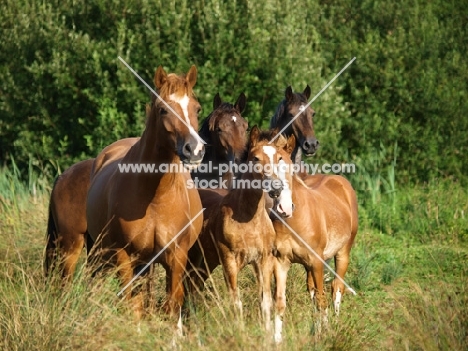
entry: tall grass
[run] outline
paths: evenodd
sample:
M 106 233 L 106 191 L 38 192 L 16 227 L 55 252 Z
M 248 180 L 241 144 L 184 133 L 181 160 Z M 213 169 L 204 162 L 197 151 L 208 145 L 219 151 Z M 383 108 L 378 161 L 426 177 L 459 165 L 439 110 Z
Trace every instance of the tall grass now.
M 435 178 L 428 182 L 417 184 L 399 185 L 396 175 L 398 149 L 395 143 L 391 162 L 385 163 L 381 160 L 390 159 L 383 146 L 372 155 L 365 159 L 356 160 L 357 173 L 351 177 L 351 181 L 357 191 L 360 208 L 360 221 L 389 235 L 397 235 L 424 243 L 433 242 L 439 242 L 464 243 L 468 242 L 468 223 L 466 216 L 468 209 L 468 193 L 465 187 L 458 181 L 451 178 Z
M 12 167 L 0 171 L 2 206 L 0 217 L 0 350 L 7 350 L 132 350 L 167 349 L 190 350 L 256 350 L 260 349 L 295 350 L 445 349 L 466 350 L 468 325 L 467 300 L 468 251 L 462 233 L 465 227 L 460 220 L 468 197 L 458 185 L 447 180 L 441 183 L 396 189 L 396 205 L 381 192 L 379 201 L 373 206 L 380 206 L 380 212 L 371 206 L 371 197 L 361 198 L 367 194 L 360 192 L 362 207 L 360 217 L 369 216 L 361 224 L 351 256 L 350 266 L 345 279 L 358 293 L 357 297 L 345 294 L 339 318 L 330 311 L 328 328 L 317 334 L 313 327 L 317 317 L 306 289 L 305 273 L 302 267 L 294 265 L 288 277 L 287 308 L 284 320 L 284 342 L 274 346 L 272 336 L 264 332 L 253 271 L 249 268 L 241 272 L 239 283 L 244 309 L 243 321 L 237 318 L 223 279 L 221 269 L 216 269 L 201 294 L 187 298 L 183 337 L 176 337 L 175 322 L 159 310 L 166 295 L 164 291 L 165 277 L 161 266 L 155 270 L 145 318 L 136 323 L 129 304 L 116 296 L 121 287 L 114 271 L 92 278 L 85 265 L 80 265 L 72 283 L 63 285 L 57 274 L 45 279 L 42 271 L 49 184 L 37 186 L 35 196 L 29 182 L 21 182 L 19 172 Z M 423 208 L 428 202 L 439 205 L 439 226 L 428 233 L 430 240 L 420 240 L 420 233 L 432 217 L 431 211 L 406 211 L 407 200 L 415 195 L 424 195 Z M 391 235 L 377 225 L 377 214 L 393 210 L 403 225 Z M 438 237 L 449 238 L 462 236 L 459 240 L 433 242 Z M 440 199 L 441 192 L 449 192 L 450 199 Z M 329 296 L 330 282 L 325 287 Z M 448 229 L 444 223 L 454 223 Z

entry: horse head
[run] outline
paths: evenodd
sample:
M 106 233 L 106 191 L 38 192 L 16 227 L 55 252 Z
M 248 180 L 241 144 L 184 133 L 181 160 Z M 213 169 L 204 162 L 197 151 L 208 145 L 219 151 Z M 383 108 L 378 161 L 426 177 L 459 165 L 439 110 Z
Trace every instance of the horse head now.
M 307 156 L 313 156 L 316 152 L 319 146 L 319 141 L 316 139 L 313 126 L 313 118 L 316 112 L 309 106 L 307 106 L 311 91 L 310 87 L 307 84 L 307 86 L 302 93 L 293 93 L 291 86 L 288 86 L 285 91 L 285 98 L 278 107 L 274 117 L 272 118 L 271 127 L 281 129 L 285 128 L 283 134 L 288 137 L 294 135 L 297 141 L 296 149 L 300 147 L 303 153 Z M 293 122 L 290 123 L 293 118 L 295 118 Z
M 248 124 L 246 120 L 241 115 L 245 108 L 246 100 L 244 93 L 240 94 L 235 104 L 222 101 L 218 93 L 214 98 L 213 105 L 213 111 L 205 120 L 200 131 L 200 136 L 209 143 L 213 150 L 213 157 L 220 161 L 229 162 L 233 162 L 241 157 L 245 151 L 245 141 Z
M 282 136 L 277 137 L 275 140 L 271 141 L 273 137 L 278 133 L 274 131 L 261 132 L 256 125 L 251 130 L 249 142 L 249 151 L 247 161 L 253 163 L 253 169 L 256 174 L 264 180 L 267 180 L 268 188 L 263 190 L 268 191 L 269 196 L 274 199 L 274 204 L 273 209 L 279 214 L 284 217 L 291 217 L 294 209 L 294 205 L 292 201 L 292 190 L 293 164 L 290 155 L 295 146 L 295 138 L 293 134 L 287 139 Z
M 155 118 L 159 124 L 157 139 L 161 139 L 161 143 L 176 154 L 184 164 L 191 166 L 197 166 L 202 161 L 205 151 L 203 140 L 197 135 L 198 125 L 198 117 L 201 107 L 194 95 L 193 88 L 196 83 L 197 75 L 197 70 L 194 65 L 185 76 L 181 76 L 174 74 L 167 74 L 160 65 L 155 74 L 154 81 L 155 85 L 159 92 L 161 99 L 154 99 L 150 111 L 150 118 Z M 163 139 L 167 142 L 162 143 Z

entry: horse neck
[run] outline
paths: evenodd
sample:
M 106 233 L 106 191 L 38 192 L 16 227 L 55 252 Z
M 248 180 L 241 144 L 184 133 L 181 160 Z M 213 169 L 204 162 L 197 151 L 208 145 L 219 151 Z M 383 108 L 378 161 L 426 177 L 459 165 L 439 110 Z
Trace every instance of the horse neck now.
M 230 190 L 229 195 L 230 199 L 231 199 L 235 209 L 251 217 L 252 217 L 265 211 L 265 204 L 264 193 L 262 189 L 258 189 L 248 188 L 245 189 L 236 187 Z M 254 179 L 252 173 L 244 173 L 241 179 L 250 181 L 251 183 Z
M 270 121 L 270 129 L 274 129 L 274 128 L 278 127 L 279 120 L 280 120 L 283 115 L 285 110 L 284 105 L 285 107 L 285 100 L 283 100 L 277 107 L 277 108 L 274 115 L 273 116 Z
M 161 130 L 156 126 L 156 116 L 150 116 L 145 129 L 139 141 L 133 146 L 130 156 L 134 162 L 159 164 L 164 163 L 168 164 L 178 162 L 178 157 L 175 152 L 173 147 L 170 147 L 166 138 L 170 134 Z
M 292 181 L 293 184 L 292 189 L 292 199 L 295 206 L 295 215 L 294 215 L 297 219 L 304 220 L 301 218 L 315 218 L 315 212 L 318 208 L 314 205 L 316 202 L 315 191 L 311 189 L 295 174 Z

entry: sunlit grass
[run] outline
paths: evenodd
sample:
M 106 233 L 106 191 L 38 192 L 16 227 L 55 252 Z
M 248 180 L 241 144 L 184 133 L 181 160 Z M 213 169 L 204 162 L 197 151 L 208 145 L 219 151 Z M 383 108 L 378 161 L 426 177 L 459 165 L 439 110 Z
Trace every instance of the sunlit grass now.
M 184 336 L 180 338 L 175 335 L 175 322 L 160 311 L 164 296 L 164 270 L 158 266 L 152 278 L 152 286 L 145 318 L 137 324 L 128 303 L 115 296 L 121 288 L 115 272 L 92 278 L 85 265 L 80 265 L 71 284 L 63 286 L 56 273 L 46 280 L 43 275 L 42 264 L 48 203 L 48 189 L 39 189 L 34 195 L 29 186 L 19 181 L 14 174 L 4 169 L 0 174 L 2 201 L 0 216 L 0 328 L 0 350 L 136 350 L 157 349 L 200 350 L 252 350 L 275 349 L 279 350 L 342 349 L 352 350 L 399 349 L 439 349 L 462 350 L 466 348 L 468 324 L 467 300 L 468 251 L 462 225 L 454 215 L 460 216 L 466 205 L 466 193 L 456 185 L 426 186 L 398 190 L 395 210 L 400 222 L 414 229 L 405 231 L 403 226 L 395 233 L 376 230 L 373 208 L 367 203 L 361 206 L 361 225 L 351 256 L 350 266 L 345 279 L 357 291 L 358 295 L 345 294 L 339 318 L 329 308 L 329 327 L 320 334 L 313 331 L 317 316 L 306 289 L 305 270 L 295 264 L 288 277 L 287 310 L 284 319 L 284 341 L 280 346 L 273 345 L 272 336 L 264 332 L 253 271 L 249 267 L 241 272 L 239 284 L 244 308 L 244 319 L 239 321 L 227 292 L 220 267 L 216 270 L 200 294 L 187 299 L 184 321 Z M 433 229 L 428 240 L 421 240 L 415 226 L 431 218 L 426 211 L 406 211 L 404 205 L 412 195 L 423 196 L 424 201 L 439 206 L 439 232 Z M 389 210 L 390 204 L 381 199 L 375 206 L 381 206 L 379 214 Z M 451 198 L 444 200 L 438 196 L 442 190 L 450 192 Z M 448 240 L 455 232 L 458 240 Z M 453 223 L 448 229 L 441 223 Z M 325 289 L 330 293 L 330 282 Z

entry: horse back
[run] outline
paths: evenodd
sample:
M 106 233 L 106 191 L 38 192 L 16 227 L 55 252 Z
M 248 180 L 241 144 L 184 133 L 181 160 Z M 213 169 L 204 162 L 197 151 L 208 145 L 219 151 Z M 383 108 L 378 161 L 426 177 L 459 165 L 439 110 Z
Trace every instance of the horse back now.
M 58 177 L 51 192 L 50 205 L 50 213 L 54 220 L 59 233 L 64 231 L 84 234 L 87 228 L 86 219 L 86 198 L 90 183 L 90 177 L 94 159 L 89 159 L 77 163 L 70 167 Z
M 91 177 L 98 173 L 101 169 L 111 162 L 122 158 L 126 155 L 128 151 L 140 138 L 127 138 L 119 140 L 111 144 L 106 147 L 99 153 L 94 162 L 91 173 Z

